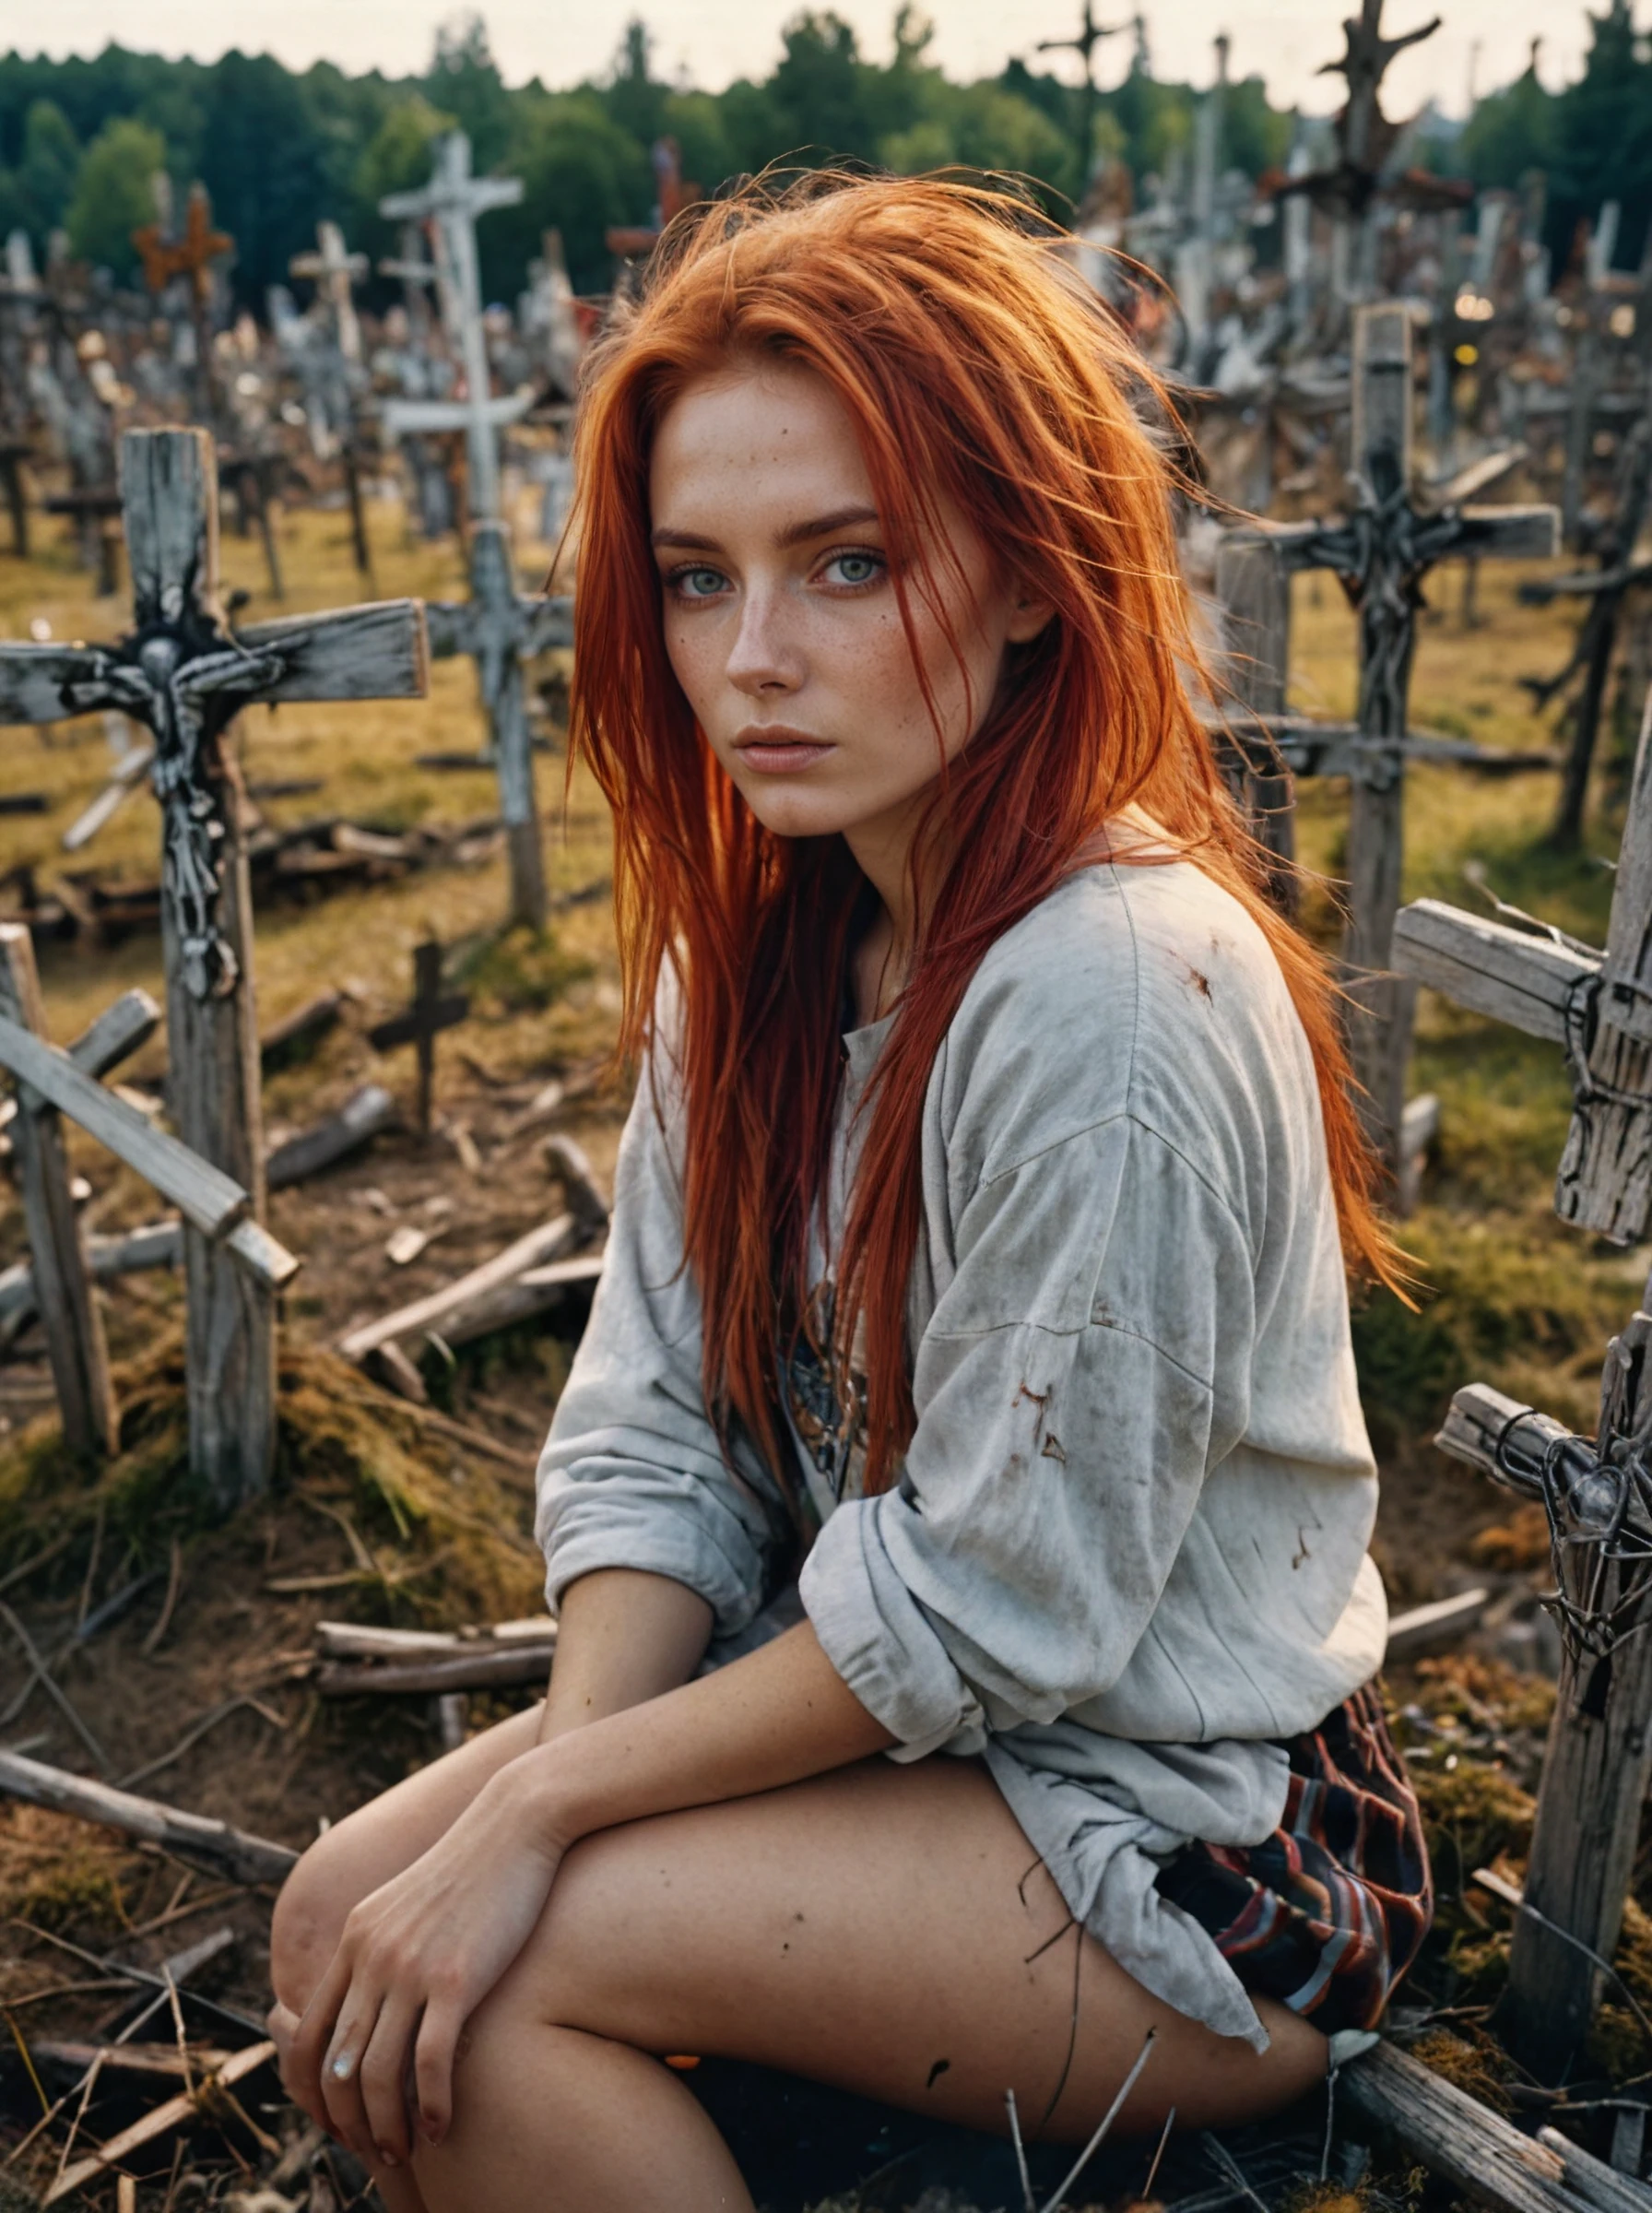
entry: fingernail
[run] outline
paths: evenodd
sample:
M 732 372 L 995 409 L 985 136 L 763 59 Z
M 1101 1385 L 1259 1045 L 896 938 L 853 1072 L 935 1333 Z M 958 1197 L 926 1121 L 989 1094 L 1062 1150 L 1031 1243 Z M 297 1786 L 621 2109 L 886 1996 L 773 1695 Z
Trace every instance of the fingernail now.
M 376 2151 L 377 2159 L 382 2165 L 393 2169 L 396 2168 L 399 2162 L 395 2153 L 385 2147 L 377 2147 Z

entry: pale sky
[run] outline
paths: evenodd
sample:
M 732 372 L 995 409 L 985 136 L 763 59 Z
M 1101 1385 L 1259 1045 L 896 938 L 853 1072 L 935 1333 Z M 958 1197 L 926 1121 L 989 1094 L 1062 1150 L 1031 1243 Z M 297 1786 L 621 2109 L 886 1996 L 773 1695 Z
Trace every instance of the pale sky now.
M 272 53 L 296 67 L 326 58 L 352 72 L 376 66 L 399 76 L 426 65 L 443 0 L 53 0 L 48 30 L 21 0 L 0 0 L 0 39 L 26 53 L 96 54 L 112 39 L 134 49 L 212 60 L 230 46 Z M 738 75 L 765 76 L 779 53 L 779 31 L 799 0 L 588 0 L 577 8 L 543 0 L 482 0 L 494 50 L 510 82 L 537 76 L 553 88 L 573 83 L 608 66 L 628 16 L 640 12 L 655 31 L 662 68 L 714 90 Z M 1155 73 L 1200 84 L 1212 74 L 1211 39 L 1224 29 L 1232 37 L 1234 75 L 1262 74 L 1276 102 L 1323 112 L 1337 104 L 1341 79 L 1315 77 L 1316 66 L 1341 52 L 1340 17 L 1354 0 L 1144 0 Z M 1463 112 L 1471 77 L 1483 92 L 1523 70 L 1531 37 L 1543 37 L 1540 75 L 1552 87 L 1575 75 L 1587 36 L 1582 0 L 1437 0 L 1447 23 L 1427 44 L 1399 56 L 1384 92 L 1389 114 L 1402 117 L 1432 96 L 1451 113 Z M 995 74 L 1012 54 L 1030 57 L 1039 39 L 1069 35 L 1080 13 L 1072 0 L 929 0 L 938 30 L 933 55 L 957 77 Z M 895 0 L 831 0 L 857 29 L 868 56 L 887 56 Z M 1393 34 L 1426 20 L 1435 0 L 1387 0 L 1384 27 Z M 1123 74 L 1130 43 L 1127 32 L 1104 50 L 1106 82 Z M 1113 0 L 1117 18 L 1134 13 L 1136 0 Z

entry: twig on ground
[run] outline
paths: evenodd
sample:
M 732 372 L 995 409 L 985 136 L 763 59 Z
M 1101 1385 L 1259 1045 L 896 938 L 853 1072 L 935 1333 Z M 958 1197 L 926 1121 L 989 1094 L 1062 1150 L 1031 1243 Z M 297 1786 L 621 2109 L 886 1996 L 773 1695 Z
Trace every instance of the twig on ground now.
M 91 1596 L 100 1559 L 103 1539 L 105 1532 L 107 1498 L 100 1496 L 95 1515 L 91 1546 L 77 1614 L 77 1629 L 84 1625 L 91 1605 Z
M 1103 2142 L 1147 2065 L 1156 2038 L 1156 2029 L 1149 2027 L 1141 2051 L 1095 2131 L 1075 2164 L 1044 2206 L 1042 2213 L 1058 2213 L 1067 2195 Z
M 1169 2111 L 1140 2195 L 1142 2201 L 1150 2200 L 1154 2183 L 1173 2131 L 1176 2115 L 1176 2108 L 1173 2105 Z
M 82 2077 L 80 2101 L 71 2120 L 68 2134 L 61 2151 L 53 2182 L 53 2187 L 62 2181 L 82 2121 L 102 2067 L 103 2056 L 100 2052 L 94 2058 Z
M 1201 2141 L 1211 2159 L 1257 2209 L 1257 2213 L 1269 2213 L 1266 2204 L 1247 2180 L 1230 2152 L 1210 2131 L 1202 2131 Z
M 1020 2124 L 1015 2092 L 1012 2087 L 1005 2093 L 1011 2136 L 1024 2202 L 1024 2213 L 1037 2213 Z
M 117 1788 L 129 1789 L 159 1773 L 180 1758 L 218 1724 L 243 1708 L 250 1708 L 266 1721 L 270 1720 L 269 1710 L 246 1694 L 240 1694 L 218 1704 L 203 1715 L 170 1750 L 119 1780 Z M 277 1719 L 276 1725 L 284 1728 L 285 1722 Z
M 0 1595 L 25 1580 L 39 1568 L 48 1564 L 66 1550 L 79 1532 L 70 1528 L 30 1558 L 0 1576 Z
M 183 1552 L 181 1541 L 175 1535 L 171 1540 L 168 1583 L 159 1616 L 143 1641 L 140 1649 L 146 1657 L 152 1656 L 158 1651 L 171 1623 L 182 1585 Z
M 8 1605 L 0 1600 L 0 1617 L 22 1650 L 34 1678 L 52 1698 L 69 1722 L 95 1762 L 100 1773 L 107 1777 L 110 1771 L 110 1762 L 100 1745 L 51 1673 L 21 1622 Z

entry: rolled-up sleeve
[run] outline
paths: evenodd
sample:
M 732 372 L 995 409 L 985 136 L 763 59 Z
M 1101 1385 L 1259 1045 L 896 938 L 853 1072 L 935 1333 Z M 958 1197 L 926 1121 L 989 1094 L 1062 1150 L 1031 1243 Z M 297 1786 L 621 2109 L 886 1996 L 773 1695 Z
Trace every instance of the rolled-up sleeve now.
M 1254 1265 L 1244 1231 L 1223 1199 L 1163 1137 L 1123 1113 L 981 1183 L 957 1216 L 953 1270 L 914 1358 L 916 1426 L 898 1488 L 842 1506 L 828 1521 L 803 1570 L 801 1596 L 824 1649 L 859 1700 L 901 1741 L 895 1757 L 981 1747 L 988 1734 L 1054 1719 L 1110 1689 L 1126 1667 L 1159 1602 L 1210 1472 L 1244 1432 L 1255 1321 Z
M 712 1605 L 718 1637 L 745 1627 L 766 1598 L 777 1545 L 776 1491 L 755 1452 L 736 1438 L 731 1466 L 707 1413 L 701 1378 L 702 1320 L 699 1295 L 683 1263 L 679 1177 L 669 1133 L 677 1110 L 672 1092 L 645 1069 L 620 1142 L 608 1248 L 592 1313 L 538 1464 L 536 1531 L 547 1560 L 547 1592 L 553 1611 L 568 1584 L 600 1568 L 631 1568 L 667 1576 L 693 1589 Z

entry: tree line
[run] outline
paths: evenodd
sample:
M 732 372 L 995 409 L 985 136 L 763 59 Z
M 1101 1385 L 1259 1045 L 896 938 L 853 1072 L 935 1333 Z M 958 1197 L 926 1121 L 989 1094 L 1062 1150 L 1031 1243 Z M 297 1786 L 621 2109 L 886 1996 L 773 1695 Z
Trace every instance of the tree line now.
M 269 56 L 230 52 L 213 64 L 162 59 L 112 46 L 90 61 L 0 56 L 0 235 L 20 226 L 41 255 L 53 231 L 66 231 L 70 254 L 128 282 L 136 275 L 130 231 L 153 219 L 152 176 L 164 168 L 180 191 L 197 176 L 210 192 L 216 221 L 238 242 L 232 282 L 242 302 L 261 310 L 266 286 L 286 280 L 289 256 L 312 244 L 319 218 L 339 219 L 353 244 L 379 255 L 395 243 L 376 211 L 380 197 L 428 176 L 431 139 L 456 124 L 471 135 L 477 167 L 522 178 L 523 204 L 490 216 L 478 232 L 489 295 L 513 297 L 547 227 L 560 229 L 575 289 L 599 292 L 612 281 L 606 230 L 649 221 L 657 194 L 649 148 L 664 135 L 678 141 L 684 175 L 706 188 L 778 161 L 878 163 L 908 173 L 960 163 L 1033 177 L 1059 205 L 1080 186 L 1079 95 L 1054 72 L 1016 63 L 997 77 L 962 85 L 929 60 L 930 26 L 906 0 L 887 64 L 867 60 L 850 26 L 830 11 L 801 13 L 785 27 L 781 59 L 766 79 L 739 79 L 714 95 L 662 81 L 645 26 L 632 22 L 604 79 L 564 91 L 503 83 L 479 16 L 458 17 L 439 32 L 429 70 L 415 79 L 348 75 L 326 63 L 295 73 Z M 1189 159 L 1197 91 L 1153 77 L 1139 53 L 1136 68 L 1101 104 L 1096 151 L 1124 160 L 1139 178 Z M 1254 175 L 1283 158 L 1291 127 L 1256 79 L 1229 88 L 1228 160 Z
M 212 65 L 108 49 L 92 60 L 0 56 L 0 235 L 21 227 L 41 256 L 53 231 L 65 231 L 71 254 L 129 282 L 136 273 L 130 232 L 154 218 L 152 177 L 164 169 L 181 192 L 197 176 L 209 189 L 218 223 L 238 242 L 232 280 L 239 301 L 257 309 L 326 216 L 376 258 L 395 243 L 376 210 L 381 196 L 425 179 L 433 138 L 456 124 L 471 135 L 478 167 L 522 178 L 523 204 L 490 216 L 479 234 L 489 296 L 513 297 L 547 227 L 560 228 L 576 289 L 600 292 L 612 279 L 607 229 L 647 222 L 657 193 L 649 148 L 664 135 L 678 141 L 684 175 L 707 188 L 773 163 L 851 160 L 909 173 L 959 163 L 1032 177 L 1056 207 L 1069 207 L 1080 185 L 1080 97 L 1056 73 L 1016 60 L 995 78 L 953 82 L 929 59 L 930 27 L 912 0 L 903 0 L 888 63 L 866 59 L 851 27 L 830 10 L 798 14 L 786 27 L 775 69 L 711 94 L 663 81 L 644 24 L 631 22 L 609 72 L 570 91 L 504 84 L 478 15 L 456 17 L 439 31 L 429 68 L 416 79 L 348 74 L 326 63 L 295 73 L 271 57 L 232 51 Z M 1532 69 L 1481 103 L 1459 136 L 1428 140 L 1425 159 L 1485 186 L 1547 187 L 1546 234 L 1564 264 L 1579 223 L 1612 197 L 1623 205 L 1619 260 L 1637 257 L 1652 215 L 1652 56 L 1632 25 L 1631 0 L 1608 0 L 1579 80 L 1551 94 Z M 1124 162 L 1138 184 L 1187 171 L 1199 91 L 1156 76 L 1140 43 L 1124 81 L 1100 100 L 1091 156 Z M 1223 119 L 1223 161 L 1255 178 L 1283 162 L 1294 126 L 1254 77 L 1229 87 Z

